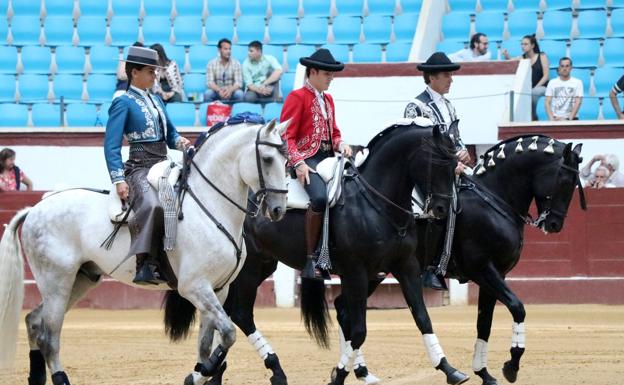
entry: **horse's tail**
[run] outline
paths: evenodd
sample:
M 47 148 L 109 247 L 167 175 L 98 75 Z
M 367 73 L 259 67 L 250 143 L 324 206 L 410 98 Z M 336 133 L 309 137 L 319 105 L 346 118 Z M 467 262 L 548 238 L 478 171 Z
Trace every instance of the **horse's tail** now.
M 325 296 L 325 285 L 323 281 L 312 279 L 301 279 L 301 312 L 304 322 L 305 328 L 309 335 L 313 337 L 318 345 L 323 348 L 329 349 L 328 326 L 329 317 L 328 310 L 328 305 Z
M 32 208 L 28 207 L 17 213 L 6 227 L 0 243 L 0 344 L 0 368 L 8 368 L 12 366 L 16 350 L 18 327 L 20 320 L 20 313 L 23 305 L 24 289 L 24 266 L 20 242 L 17 233 L 18 228 Z
M 163 299 L 164 314 L 165 332 L 169 337 L 172 342 L 178 342 L 188 337 L 191 327 L 195 321 L 196 309 L 193 304 L 179 294 L 177 290 L 168 290 Z

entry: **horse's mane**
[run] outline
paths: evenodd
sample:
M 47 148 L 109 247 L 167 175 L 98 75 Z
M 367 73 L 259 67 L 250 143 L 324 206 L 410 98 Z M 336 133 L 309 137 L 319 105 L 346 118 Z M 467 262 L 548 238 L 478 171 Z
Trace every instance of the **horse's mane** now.
M 392 125 L 386 128 L 377 134 L 371 139 L 366 147 L 370 152 L 373 152 L 382 140 L 398 132 L 398 129 L 406 130 L 411 129 L 427 130 L 430 128 L 421 126 L 414 123 L 408 125 L 396 124 Z M 454 149 L 449 146 L 446 147 L 442 146 L 438 146 L 434 145 L 432 141 L 428 140 L 424 140 L 433 148 L 434 147 L 438 148 L 443 156 L 452 157 L 456 156 L 455 155 Z
M 523 135 L 520 135 L 509 138 L 502 141 L 494 145 L 485 151 L 483 153 L 482 157 L 485 157 L 489 152 L 499 150 L 501 145 L 505 145 L 512 142 L 516 143 L 518 139 L 527 140 L 525 139 L 532 140 L 533 137 L 538 137 L 538 144 L 542 140 L 549 140 L 554 138 L 543 134 L 527 134 Z M 555 143 L 559 143 L 559 141 L 555 140 Z

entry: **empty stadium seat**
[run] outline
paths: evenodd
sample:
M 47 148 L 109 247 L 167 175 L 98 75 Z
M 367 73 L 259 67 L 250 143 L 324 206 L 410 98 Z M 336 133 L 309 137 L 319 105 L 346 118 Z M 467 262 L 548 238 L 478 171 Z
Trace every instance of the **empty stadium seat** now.
M 328 22 L 327 17 L 306 17 L 300 20 L 299 29 L 301 37 L 301 44 L 311 44 L 318 45 L 323 44 L 327 42 Z
M 418 13 L 404 13 L 394 17 L 393 22 L 393 29 L 395 36 L 397 42 L 411 42 L 414 38 L 416 27 L 418 21 L 419 15 Z M 468 40 L 467 34 L 465 38 L 459 40 Z
M 536 33 L 537 25 L 537 12 L 534 10 L 516 10 L 508 15 L 508 28 L 510 35 L 510 40 L 520 40 L 524 36 Z
M 547 54 L 550 62 L 550 65 L 556 67 L 560 58 L 566 56 L 566 42 L 562 41 L 550 40 L 543 40 L 539 42 L 541 51 Z
M 327 44 L 322 46 L 322 48 L 325 48 L 331 51 L 333 57 L 336 60 L 343 63 L 347 63 L 350 62 L 350 50 L 348 45 L 332 44 Z
M 620 78 L 624 73 L 624 69 L 621 68 L 605 67 L 603 68 L 596 69 L 594 77 L 594 83 L 596 90 L 596 96 L 607 96 L 615 84 Z
M 255 40 L 263 41 L 265 29 L 266 22 L 264 16 L 260 16 L 254 15 L 250 16 L 244 15 L 237 19 L 236 23 L 236 27 L 238 39 L 238 44 L 247 44 Z
M 207 119 L 206 121 L 207 115 L 207 109 L 208 103 L 201 103 L 198 111 L 200 121 L 200 125 L 205 127 L 207 124 Z
M 248 103 L 243 102 L 239 103 L 235 103 L 232 107 L 231 115 L 233 116 L 239 113 L 246 112 L 256 113 L 257 114 L 262 115 L 262 107 L 260 104 L 254 103 Z
M 17 56 L 17 49 L 12 46 L 8 46 L 0 45 L 0 56 L 3 60 L 0 60 L 0 73 L 16 74 Z
M 386 62 L 404 62 L 408 61 L 409 56 L 412 44 L 404 42 L 398 42 L 394 43 L 391 43 L 386 46 Z
M 274 16 L 270 19 L 269 26 L 270 44 L 280 44 L 284 45 L 288 44 L 292 44 L 295 42 L 297 27 L 297 19 L 281 16 Z
M 72 40 L 74 29 L 74 23 L 71 16 L 49 16 L 45 19 L 44 28 L 46 40 L 46 45 L 52 46 L 67 45 L 72 44 Z
M 81 16 L 77 23 L 77 31 L 79 39 L 79 45 L 84 46 L 100 45 L 105 44 L 106 28 L 106 19 L 104 14 L 99 16 Z
M 438 43 L 436 49 L 436 51 L 443 52 L 447 54 L 448 55 L 456 52 L 465 48 L 465 46 L 464 42 L 443 40 L 445 41 L 443 41 Z
M 199 98 L 200 94 L 202 97 L 206 90 L 206 78 L 205 73 L 195 73 L 187 74 L 184 78 L 184 89 L 187 96 L 188 97 L 197 95 Z
M 361 17 L 338 16 L 333 19 L 332 25 L 334 38 L 333 44 L 354 44 L 361 41 L 362 23 Z
M 81 18 L 86 16 L 88 17 L 92 16 L 104 18 L 106 16 L 108 5 L 108 1 L 94 0 L 80 0 L 79 3 L 81 15 Z M 67 0 L 61 0 L 65 2 Z
M 194 126 L 195 120 L 195 105 L 191 103 L 170 103 L 166 105 L 167 113 L 170 119 L 176 127 L 185 126 Z
M 267 9 L 267 0 L 239 0 L 240 11 L 242 15 L 249 16 L 253 15 L 265 17 Z
M 496 11 L 485 11 L 476 15 L 475 22 L 475 26 L 477 32 L 484 33 L 488 36 L 490 42 L 503 40 L 504 18 L 504 14 L 500 12 Z
M 2 116 L 2 119 L 0 119 L 0 126 L 7 127 L 19 127 L 26 126 L 28 121 L 28 108 L 26 105 L 10 103 L 0 103 L 0 116 Z
M 134 18 L 135 20 L 139 18 L 140 4 L 142 0 L 112 0 L 113 15 L 112 19 L 119 17 L 125 17 Z
M 263 54 L 268 55 L 275 57 L 280 64 L 283 64 L 284 56 L 284 50 L 283 46 L 274 45 L 270 44 L 272 45 L 263 45 Z
M 46 103 L 35 103 L 32 107 L 32 119 L 34 127 L 47 127 L 62 126 L 61 115 L 61 109 L 60 105 L 56 104 Z
M 16 13 L 11 22 L 11 31 L 13 35 L 13 44 L 18 46 L 35 45 L 39 45 L 39 40 L 41 29 L 41 23 L 38 16 L 21 16 Z
M 175 46 L 165 43 L 162 44 L 162 45 L 166 55 L 170 60 L 174 60 L 177 64 L 182 73 L 185 62 L 185 48 L 182 46 Z
M 271 0 L 271 5 L 272 13 L 273 17 L 277 16 L 292 17 L 298 17 L 298 7 L 299 9 L 298 1 L 288 0 Z
M 106 73 L 111 74 L 116 73 L 119 57 L 119 51 L 118 47 L 106 46 L 99 44 L 101 45 L 95 45 L 91 47 L 89 57 L 92 68 L 91 69 L 91 73 Z
M 110 30 L 112 38 L 112 45 L 121 46 L 127 46 L 131 45 L 138 40 L 138 18 L 129 16 L 114 16 L 110 23 Z
M 603 118 L 606 119 L 612 120 L 614 119 L 618 119 L 614 109 L 608 97 L 604 97 L 603 100 L 602 106 Z
M 369 14 L 371 15 L 375 14 L 380 15 L 388 15 L 386 16 L 394 15 L 395 7 L 395 1 L 379 0 L 368 0 L 368 6 Z
M 175 0 L 176 7 L 177 17 L 202 17 L 203 5 L 203 1 L 191 0 Z
M 339 15 L 346 16 L 362 16 L 363 6 L 363 0 L 336 0 L 336 5 Z
M 8 25 L 8 21 L 5 17 L 0 17 L 0 44 L 12 44 L 12 38 L 11 36 L 11 41 L 9 41 L 8 36 L 8 32 L 9 28 Z
M 419 13 L 422 7 L 423 1 L 424 0 L 401 0 L 401 4 L 403 13 Z
M 169 16 L 147 16 L 143 19 L 142 26 L 142 30 L 145 43 L 149 45 L 156 43 L 164 44 L 170 42 L 170 40 L 172 29 L 171 22 Z M 113 35 L 114 39 L 115 35 Z
M 308 17 L 312 16 L 317 17 L 321 16 L 328 17 L 330 16 L 330 0 L 304 0 L 303 3 L 304 13 L 304 17 Z
M 294 72 L 291 72 L 287 73 L 283 73 L 281 77 L 280 83 L 282 96 L 284 100 L 285 100 L 289 93 L 293 90 L 294 84 L 295 73 Z
M 26 46 L 21 49 L 21 59 L 24 67 L 23 72 L 28 73 L 50 73 L 51 55 L 50 48 L 37 46 Z
M 231 16 L 213 16 L 212 14 L 205 20 L 207 39 L 208 37 L 208 44 L 215 44 L 222 38 L 227 38 L 231 40 L 233 35 L 234 28 L 233 19 Z M 214 4 L 215 2 L 210 3 Z M 261 36 L 258 37 L 261 39 Z
M 307 57 L 314 53 L 316 49 L 312 46 L 302 45 L 294 45 L 288 47 L 287 52 L 287 56 L 288 72 L 295 72 L 298 63 L 301 57 Z
M 18 77 L 18 84 L 21 102 L 46 101 L 48 96 L 49 81 L 47 75 L 35 74 L 23 74 Z
M 584 96 L 578 114 L 578 118 L 581 120 L 597 120 L 599 116 L 600 106 L 600 101 L 598 97 Z
M 82 100 L 83 86 L 83 75 L 65 74 L 59 74 L 54 76 L 54 90 L 55 100 L 59 101 L 62 96 L 66 102 L 76 102 Z M 109 95 L 112 95 L 112 91 Z
M 604 37 L 606 29 L 606 11 L 596 10 L 579 11 L 578 20 L 578 26 L 581 38 L 591 38 L 595 39 Z
M 0 84 L 2 84 L 2 87 L 0 87 L 0 102 L 11 102 L 15 100 L 16 79 L 14 75 L 4 74 L 0 74 Z
M 71 127 L 91 127 L 96 126 L 98 119 L 97 110 L 95 104 L 77 103 L 71 103 L 66 106 L 66 117 L 67 125 Z
M 482 11 L 489 12 L 493 11 L 502 12 L 506 12 L 508 11 L 507 7 L 509 2 L 505 1 L 495 0 L 480 0 Z M 536 9 L 537 8 L 537 4 L 535 4 Z M 476 30 L 480 31 L 479 29 Z
M 177 45 L 186 45 L 188 46 L 198 44 L 202 44 L 201 38 L 202 34 L 202 21 L 199 14 L 192 16 L 178 16 L 174 21 L 174 28 Z
M 172 4 L 172 0 L 143 0 L 144 4 L 145 17 L 163 17 L 170 18 L 171 16 Z
M 366 43 L 386 43 L 390 42 L 392 26 L 392 21 L 391 17 L 380 15 L 371 15 L 363 19 L 364 31 L 365 39 Z
M 546 2 L 548 11 L 557 10 L 567 10 L 571 9 L 572 5 L 572 0 L 547 0 Z
M 46 22 L 47 24 L 47 17 L 54 16 L 59 16 L 72 17 L 73 15 L 74 1 L 60 0 L 45 0 L 45 5 L 47 13 Z
M 357 44 L 353 46 L 353 63 L 362 62 L 375 63 L 381 61 L 381 54 L 382 52 L 380 44 Z
M 442 24 L 442 32 L 445 41 L 446 40 L 465 41 L 470 39 L 470 13 L 457 12 L 459 13 L 451 12 L 443 17 Z M 399 34 L 396 30 L 396 17 L 395 20 L 395 33 Z
M 541 98 L 538 102 L 536 106 L 536 113 L 539 121 L 546 121 L 548 120 L 548 116 L 546 112 L 545 103 L 545 98 Z
M 56 73 L 78 73 L 82 74 L 84 70 L 85 60 L 85 51 L 83 47 L 65 46 L 58 46 L 55 51 L 57 68 Z
M 265 105 L 265 106 L 263 115 L 266 122 L 267 121 L 268 122 L 274 119 L 279 122 L 282 109 L 283 105 L 282 103 L 269 103 Z
M 590 94 L 591 76 L 591 72 L 589 69 L 577 68 L 573 68 L 572 73 L 571 71 L 571 76 L 581 80 L 582 84 L 583 84 L 584 96 L 593 96 Z M 553 75 L 555 76 L 551 76 L 551 79 L 557 76 L 558 75 Z M 576 66 L 576 63 L 573 64 Z
M 111 105 L 111 103 L 110 102 L 106 102 L 99 105 L 97 115 L 97 121 L 96 126 L 102 124 L 100 125 L 105 126 L 107 125 L 109 114 L 108 116 L 108 111 Z
M 233 45 L 232 48 L 231 55 L 241 63 L 248 57 L 248 46 L 246 45 Z M 264 54 L 264 49 L 263 52 Z
M 35 0 L 13 0 L 12 3 L 14 14 L 16 16 L 35 16 L 38 18 L 40 17 L 41 1 Z
M 570 56 L 573 61 L 574 67 L 598 67 L 598 60 L 600 49 L 600 41 L 581 39 L 572 41 L 570 48 Z
M 96 74 L 90 74 L 87 80 L 87 89 L 89 97 L 89 101 L 94 102 L 105 101 L 109 101 L 115 91 L 116 87 L 116 75 Z
M 572 20 L 572 13 L 565 11 L 555 11 L 551 12 L 545 12 L 543 18 L 544 38 L 562 40 L 569 39 L 571 34 Z
M 205 74 L 207 63 L 218 55 L 217 49 L 213 46 L 195 45 L 190 47 L 189 52 L 189 57 L 191 69 L 191 72 L 200 72 Z
M 624 66 L 624 52 L 621 47 L 624 47 L 624 39 L 616 38 L 605 39 L 603 50 L 604 57 L 606 66 Z
M 611 24 L 613 31 L 613 37 L 624 37 L 624 8 L 619 8 L 613 10 L 611 14 Z
M 465 13 L 476 13 L 476 0 L 448 0 L 448 4 L 452 13 L 458 12 Z
M 208 7 L 210 16 L 223 16 L 233 18 L 235 9 L 236 0 L 219 0 L 215 1 L 210 1 Z

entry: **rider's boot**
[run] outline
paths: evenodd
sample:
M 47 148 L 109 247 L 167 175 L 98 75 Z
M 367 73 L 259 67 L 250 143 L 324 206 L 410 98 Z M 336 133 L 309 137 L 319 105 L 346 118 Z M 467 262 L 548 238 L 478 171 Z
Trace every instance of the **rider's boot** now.
M 136 275 L 134 279 L 133 278 L 133 283 L 140 285 L 156 285 L 168 282 L 161 277 L 163 277 L 159 269 L 157 261 L 147 253 L 140 253 L 136 255 Z
M 432 261 L 432 266 L 430 266 L 423 272 L 422 277 L 422 283 L 423 287 L 431 288 L 431 289 L 444 291 L 448 290 L 444 277 L 440 274 L 438 272 L 439 259 L 435 259 L 437 260 Z
M 318 212 L 314 211 L 309 207 L 305 215 L 305 232 L 306 250 L 307 254 L 306 263 L 301 273 L 301 277 L 304 278 L 323 280 L 323 272 L 316 265 L 318 256 L 316 251 L 320 238 L 324 214 L 324 212 Z

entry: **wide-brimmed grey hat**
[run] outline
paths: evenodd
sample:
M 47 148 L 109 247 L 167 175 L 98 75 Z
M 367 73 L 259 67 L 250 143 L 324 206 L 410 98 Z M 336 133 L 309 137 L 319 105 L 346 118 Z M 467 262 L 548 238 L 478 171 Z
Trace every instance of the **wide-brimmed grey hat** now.
M 162 68 L 163 67 L 159 64 L 157 51 L 149 48 L 136 46 L 129 46 L 127 56 L 123 61 L 131 63 L 139 64 Z

